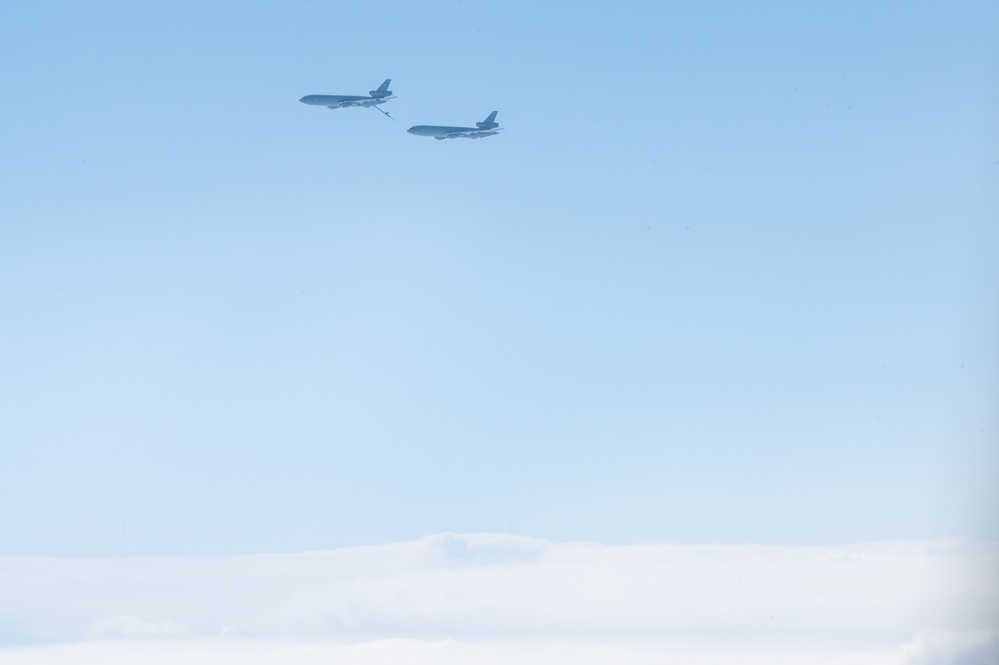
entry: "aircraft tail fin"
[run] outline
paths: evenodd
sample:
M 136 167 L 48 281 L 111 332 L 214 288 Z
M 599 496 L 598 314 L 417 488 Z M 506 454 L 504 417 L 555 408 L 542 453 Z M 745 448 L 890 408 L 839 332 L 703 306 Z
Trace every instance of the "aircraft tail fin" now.
M 494 121 L 497 115 L 497 111 L 494 111 L 488 115 L 484 121 L 476 123 L 476 126 L 480 129 L 484 130 L 493 129 L 500 125 Z
M 375 90 L 369 91 L 369 93 L 372 97 L 377 98 L 385 97 L 389 96 L 393 93 L 388 89 L 392 79 L 387 79 Z

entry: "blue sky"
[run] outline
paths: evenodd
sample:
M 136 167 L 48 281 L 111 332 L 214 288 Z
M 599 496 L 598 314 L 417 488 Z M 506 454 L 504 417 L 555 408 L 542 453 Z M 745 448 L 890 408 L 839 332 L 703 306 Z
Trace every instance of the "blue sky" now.
M 37 3 L 0 6 L 0 84 L 6 92 L 0 122 L 0 555 L 224 554 L 301 551 L 416 538 L 437 532 L 510 532 L 559 541 L 816 544 L 949 536 L 996 539 L 999 402 L 999 185 L 999 9 L 992 3 L 862 3 L 807 8 L 796 3 L 264 3 Z M 297 103 L 305 93 L 362 93 L 393 78 L 392 121 L 369 109 L 326 110 Z M 437 142 L 405 134 L 411 124 L 472 124 L 494 109 L 505 131 L 490 140 Z

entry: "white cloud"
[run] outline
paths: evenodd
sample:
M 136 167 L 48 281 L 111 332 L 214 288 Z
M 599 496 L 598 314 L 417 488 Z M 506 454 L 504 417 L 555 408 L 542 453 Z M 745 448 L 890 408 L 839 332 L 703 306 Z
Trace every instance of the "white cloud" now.
M 660 545 L 613 547 L 577 543 L 561 544 L 500 534 L 462 536 L 443 534 L 414 542 L 291 555 L 261 555 L 211 559 L 165 558 L 86 559 L 0 558 L 0 661 L 14 663 L 156 662 L 157 655 L 185 653 L 184 662 L 289 663 L 336 662 L 342 665 L 432 661 L 437 664 L 500 661 L 590 663 L 830 662 L 914 665 L 993 663 L 996 657 L 999 620 L 999 547 L 956 541 L 878 543 L 837 547 L 688 546 Z
M 88 637 L 96 639 L 144 639 L 183 636 L 187 631 L 183 625 L 170 621 L 148 621 L 132 616 L 112 616 L 102 618 L 91 624 L 87 632 Z
M 959 633 L 925 634 L 921 635 L 903 648 L 901 661 L 906 665 L 999 665 L 999 631 L 983 631 Z
M 186 665 L 360 665 L 510 665 L 618 665 L 623 662 L 632 665 L 914 665 L 995 665 L 999 660 L 995 636 L 953 634 L 946 637 L 939 636 L 919 637 L 899 648 L 858 648 L 750 642 L 726 644 L 723 636 L 713 641 L 689 642 L 684 641 L 631 644 L 583 641 L 513 643 L 481 641 L 386 639 L 344 644 L 314 643 L 295 644 L 242 640 L 104 641 L 52 646 L 12 648 L 0 651 L 0 658 L 5 665 L 171 665 L 179 663 Z

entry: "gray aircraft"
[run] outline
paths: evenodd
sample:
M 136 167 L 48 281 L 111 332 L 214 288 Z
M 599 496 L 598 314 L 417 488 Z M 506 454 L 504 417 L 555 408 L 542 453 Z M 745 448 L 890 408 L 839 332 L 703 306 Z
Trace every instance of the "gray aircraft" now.
M 300 102 L 311 105 L 325 106 L 331 109 L 353 107 L 373 107 L 377 110 L 388 115 L 383 109 L 377 109 L 377 105 L 382 104 L 393 98 L 392 93 L 388 88 L 392 79 L 386 79 L 377 89 L 369 92 L 369 96 L 337 95 L 308 95 L 301 98 Z
M 497 112 L 493 111 L 484 121 L 476 123 L 476 127 L 461 127 L 420 125 L 412 127 L 407 132 L 420 136 L 431 136 L 438 140 L 461 138 L 477 139 L 497 134 L 501 129 L 495 119 Z

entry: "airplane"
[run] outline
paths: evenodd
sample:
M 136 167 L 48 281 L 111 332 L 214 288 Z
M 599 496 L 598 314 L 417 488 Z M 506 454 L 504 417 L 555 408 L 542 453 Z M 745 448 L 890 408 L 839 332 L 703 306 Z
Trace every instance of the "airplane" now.
M 494 110 L 484 121 L 475 123 L 477 128 L 463 127 L 419 125 L 409 128 L 408 133 L 420 136 L 431 136 L 438 140 L 461 138 L 477 139 L 494 135 L 501 131 L 499 124 L 494 121 L 497 114 Z
M 386 115 L 389 114 L 376 106 L 396 97 L 391 96 L 392 92 L 388 88 L 392 79 L 386 79 L 377 89 L 369 92 L 369 96 L 337 95 L 309 95 L 302 97 L 299 101 L 306 104 L 312 105 L 325 106 L 331 109 L 353 107 L 372 107 Z

